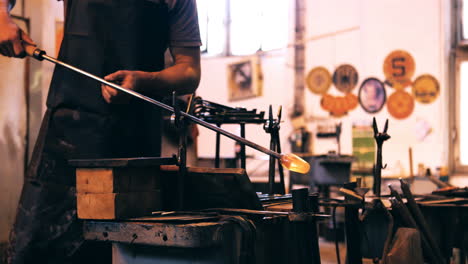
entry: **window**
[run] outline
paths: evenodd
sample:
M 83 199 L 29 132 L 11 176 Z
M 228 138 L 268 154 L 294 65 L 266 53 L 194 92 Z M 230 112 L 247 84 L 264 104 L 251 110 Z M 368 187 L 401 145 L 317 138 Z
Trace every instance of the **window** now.
M 201 36 L 203 45 L 201 50 L 211 55 L 247 55 L 256 53 L 258 51 L 266 51 L 283 48 L 287 45 L 289 19 L 289 0 L 283 0 L 271 1 L 265 0 L 197 0 Z
M 452 158 L 455 172 L 464 173 L 468 172 L 468 104 L 465 102 L 468 102 L 468 49 L 457 47 L 455 62 L 456 67 L 455 74 L 455 83 L 454 87 L 456 87 L 455 91 L 451 91 L 450 100 L 455 100 L 450 103 L 454 107 L 450 110 L 456 114 L 453 120 L 453 130 L 451 135 L 453 140 L 454 153 Z
M 450 71 L 454 73 L 451 86 L 456 88 L 450 90 L 449 102 L 451 109 L 451 113 L 455 113 L 451 117 L 451 131 L 450 135 L 451 149 L 454 149 L 450 153 L 451 167 L 457 173 L 464 173 L 468 172 L 468 104 L 465 102 L 468 102 L 468 0 L 457 0 L 453 10 L 455 16 L 453 22 L 454 25 L 452 34 L 454 41 L 454 49 L 452 53 L 454 56 L 451 60 L 454 67 Z
M 463 0 L 461 0 L 460 7 L 458 12 L 460 15 L 460 21 L 459 19 L 460 27 L 459 34 L 458 34 L 461 41 L 461 43 L 467 43 L 466 41 L 468 38 L 468 5 L 465 3 L 468 3 L 467 1 Z
M 459 158 L 458 165 L 464 166 L 468 166 L 468 136 L 462 136 L 464 135 L 468 135 L 468 104 L 459 104 L 459 112 L 460 116 L 459 131 L 458 135 L 460 135 L 459 140 Z M 459 66 L 459 95 L 460 93 L 459 100 L 461 102 L 468 102 L 468 61 L 463 59 Z

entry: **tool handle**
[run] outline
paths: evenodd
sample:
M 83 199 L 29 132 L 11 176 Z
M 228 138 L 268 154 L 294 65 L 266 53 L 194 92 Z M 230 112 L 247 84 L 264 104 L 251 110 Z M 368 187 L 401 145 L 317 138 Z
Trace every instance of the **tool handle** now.
M 345 195 L 345 196 L 355 200 L 362 201 L 363 201 L 363 197 L 359 196 L 358 194 L 353 191 L 342 187 L 338 190 Z
M 23 46 L 27 55 L 41 61 L 45 58 L 42 57 L 47 53 L 45 51 L 40 49 L 35 45 L 30 44 L 24 41 L 23 42 Z

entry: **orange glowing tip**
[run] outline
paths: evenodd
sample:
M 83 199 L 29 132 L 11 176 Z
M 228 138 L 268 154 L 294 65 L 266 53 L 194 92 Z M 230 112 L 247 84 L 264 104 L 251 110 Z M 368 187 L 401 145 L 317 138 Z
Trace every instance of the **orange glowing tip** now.
M 304 174 L 309 172 L 310 168 L 310 164 L 298 156 L 294 154 L 290 153 L 291 154 L 281 154 L 280 159 L 281 164 L 288 170 Z

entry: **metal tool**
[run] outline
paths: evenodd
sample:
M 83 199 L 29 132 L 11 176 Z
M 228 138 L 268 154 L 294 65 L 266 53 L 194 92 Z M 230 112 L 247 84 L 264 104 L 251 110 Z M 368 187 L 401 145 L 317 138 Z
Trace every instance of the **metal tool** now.
M 348 198 L 362 202 L 364 201 L 364 198 L 352 190 L 350 190 L 342 187 L 339 189 L 339 193 L 340 192 Z
M 391 136 L 387 134 L 388 126 L 388 119 L 386 120 L 383 132 L 379 132 L 378 129 L 375 117 L 373 119 L 373 124 L 374 138 L 377 144 L 377 152 L 376 163 L 374 169 L 374 186 L 373 190 L 375 195 L 380 198 L 381 194 L 381 170 L 386 168 L 386 164 L 384 167 L 382 164 L 382 149 L 384 141 L 388 140 Z
M 420 231 L 413 217 L 408 209 L 404 203 L 401 199 L 401 197 L 398 198 L 399 194 L 396 196 L 389 198 L 393 212 L 399 216 L 405 227 L 414 228 Z M 434 252 L 431 248 L 427 239 L 421 232 L 421 243 L 423 250 L 427 257 L 430 263 L 442 263 L 437 257 Z
M 264 118 L 264 112 L 257 113 L 257 109 L 250 110 L 240 107 L 235 107 L 235 108 L 227 106 L 201 99 L 201 97 L 195 98 L 194 116 L 203 120 L 209 123 L 215 124 L 219 127 L 224 124 L 240 124 L 240 134 L 242 138 L 245 138 L 245 124 L 263 124 L 267 121 Z M 215 169 L 220 167 L 220 134 L 216 133 Z M 237 157 L 240 158 L 240 167 L 246 170 L 246 153 L 244 144 L 240 144 L 240 149 Z
M 454 187 L 448 183 L 442 181 L 438 179 L 434 176 L 431 174 L 430 169 L 427 169 L 426 172 L 425 177 L 426 177 L 439 188 L 441 188 Z
M 178 131 L 179 137 L 178 160 L 179 173 L 178 174 L 178 207 L 181 211 L 184 207 L 184 193 L 185 180 L 187 173 L 187 157 L 186 153 L 187 147 L 187 123 L 181 115 L 182 112 L 179 107 L 176 101 L 177 96 L 175 91 L 173 91 L 172 96 L 172 103 L 174 107 L 174 123 Z M 187 110 L 188 113 L 190 105 L 189 103 Z
M 436 256 L 434 251 L 432 250 L 427 238 L 418 226 L 413 216 L 405 204 L 401 196 L 392 186 L 393 185 L 388 185 L 389 188 L 393 197 L 390 197 L 389 200 L 392 206 L 392 210 L 400 217 L 403 223 L 407 227 L 414 228 L 420 231 L 421 235 L 421 241 L 423 249 L 428 258 L 431 263 L 439 263 L 441 260 Z
M 281 164 L 289 170 L 301 173 L 307 173 L 311 166 L 305 161 L 292 153 L 288 154 L 277 153 L 257 144 L 247 140 L 241 137 L 226 131 L 180 110 L 180 115 L 185 117 L 195 123 L 203 126 L 250 147 L 264 153 L 274 157 L 280 160 Z M 25 48 L 27 54 L 32 57 L 40 61 L 45 60 L 69 69 L 101 83 L 151 103 L 171 112 L 174 112 L 174 108 L 158 101 L 131 90 L 126 89 L 114 83 L 112 83 L 94 75 L 68 64 L 47 55 L 45 51 L 31 45 L 26 45 Z
M 407 200 L 407 205 L 409 210 L 414 217 L 416 224 L 421 232 L 423 236 L 425 236 L 430 247 L 439 261 L 439 263 L 445 263 L 443 256 L 438 244 L 433 236 L 425 219 L 411 192 L 408 184 L 404 180 L 400 179 L 401 189 L 404 195 Z
M 280 106 L 276 120 L 273 118 L 272 107 L 270 104 L 269 109 L 269 116 L 268 121 L 264 124 L 264 130 L 271 135 L 270 144 L 270 150 L 275 151 L 281 152 L 281 147 L 279 134 L 281 119 L 282 112 L 282 108 Z M 270 156 L 269 165 L 269 194 L 274 194 L 275 172 L 275 159 Z M 282 166 L 280 162 L 278 162 L 278 168 L 280 179 L 280 185 L 281 185 L 279 193 L 281 194 L 285 194 L 284 172 Z

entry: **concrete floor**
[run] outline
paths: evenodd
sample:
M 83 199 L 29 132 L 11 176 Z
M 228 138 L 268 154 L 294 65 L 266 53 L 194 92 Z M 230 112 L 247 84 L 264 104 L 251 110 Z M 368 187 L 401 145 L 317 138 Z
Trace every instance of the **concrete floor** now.
M 338 263 L 337 260 L 336 252 L 335 247 L 335 243 L 330 241 L 328 241 L 322 238 L 320 238 L 319 243 L 320 251 L 321 263 L 324 264 L 334 264 Z M 346 251 L 345 244 L 343 243 L 339 243 L 341 264 L 345 264 Z

